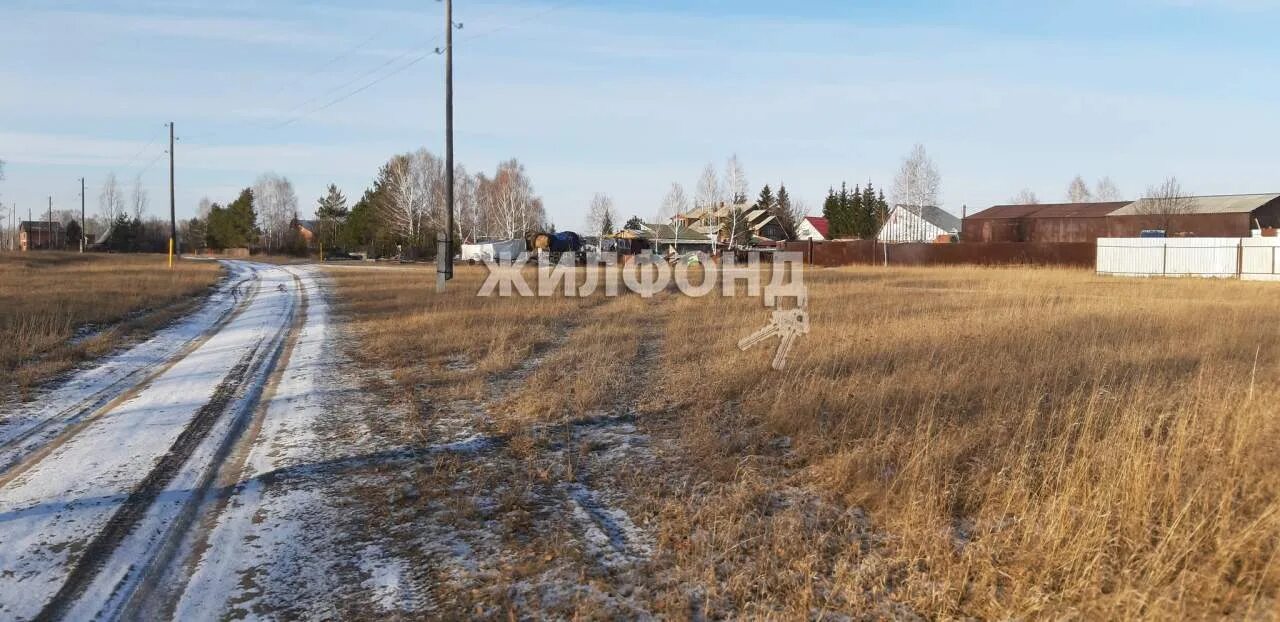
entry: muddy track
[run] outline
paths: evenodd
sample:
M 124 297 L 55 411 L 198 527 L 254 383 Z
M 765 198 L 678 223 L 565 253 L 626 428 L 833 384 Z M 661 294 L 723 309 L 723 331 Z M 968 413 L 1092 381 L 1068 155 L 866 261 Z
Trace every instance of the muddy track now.
M 211 399 L 202 406 L 149 473 L 130 493 L 104 526 L 85 547 L 60 589 L 35 618 L 36 621 L 65 619 L 79 597 L 88 589 L 111 558 L 116 548 L 130 536 L 155 502 L 206 438 L 211 430 L 239 398 L 247 397 L 239 413 L 233 413 L 239 419 L 215 455 L 213 464 L 201 478 L 200 487 L 189 500 L 181 515 L 170 527 L 162 545 L 152 558 L 135 565 L 130 574 L 141 573 L 145 580 L 155 562 L 171 553 L 173 536 L 190 524 L 200 500 L 211 486 L 217 471 L 216 462 L 230 451 L 235 435 L 244 429 L 247 417 L 241 415 L 252 410 L 262 389 L 253 380 L 273 370 L 290 330 L 290 321 L 284 329 L 260 341 L 238 360 L 216 388 Z M 296 304 L 291 306 L 290 314 L 296 313 Z
M 95 420 L 133 397 L 153 381 L 208 341 L 243 312 L 257 295 L 256 288 L 226 311 L 208 328 L 160 365 L 140 368 L 126 374 L 77 403 L 0 444 L 0 488 L 7 484 L 27 469 L 88 426 Z M 238 281 L 233 287 L 238 287 L 246 281 L 258 279 L 256 268 L 253 274 Z M 23 447 L 42 436 L 49 438 L 33 447 Z M 134 382 L 137 377 L 144 374 L 142 378 Z

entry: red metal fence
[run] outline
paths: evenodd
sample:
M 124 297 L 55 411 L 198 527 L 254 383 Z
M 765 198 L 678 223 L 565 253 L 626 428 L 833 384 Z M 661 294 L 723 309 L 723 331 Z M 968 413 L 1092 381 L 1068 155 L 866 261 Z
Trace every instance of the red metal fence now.
M 1046 265 L 1094 267 L 1096 262 L 1096 244 L 1090 243 L 1003 242 L 937 244 L 927 243 L 883 244 L 869 240 L 846 241 L 807 241 L 785 242 L 780 250 L 804 253 L 806 264 L 830 267 L 848 265 L 884 265 L 911 266 L 975 264 L 980 265 Z

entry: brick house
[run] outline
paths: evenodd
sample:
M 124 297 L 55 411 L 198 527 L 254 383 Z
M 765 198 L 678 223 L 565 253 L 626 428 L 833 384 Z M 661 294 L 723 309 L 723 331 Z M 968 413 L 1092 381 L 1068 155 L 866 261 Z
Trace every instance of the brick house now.
M 19 247 L 20 251 L 37 250 L 47 250 L 65 247 L 65 235 L 61 223 L 45 221 L 22 221 L 19 227 Z

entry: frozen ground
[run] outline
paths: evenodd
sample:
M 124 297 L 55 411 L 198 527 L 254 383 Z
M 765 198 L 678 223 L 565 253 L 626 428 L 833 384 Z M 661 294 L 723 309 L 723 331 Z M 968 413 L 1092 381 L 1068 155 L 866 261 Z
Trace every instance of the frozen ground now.
M 0 406 L 0 619 L 149 619 L 506 617 L 514 611 L 572 612 L 590 601 L 603 616 L 649 617 L 630 587 L 651 553 L 652 536 L 624 510 L 609 482 L 616 472 L 643 465 L 650 457 L 649 440 L 621 407 L 586 420 L 544 424 L 529 433 L 540 440 L 533 453 L 518 451 L 494 423 L 496 406 L 558 349 L 574 326 L 563 325 L 561 338 L 517 369 L 488 379 L 483 399 L 391 404 L 363 388 L 373 372 L 358 370 L 346 356 L 346 337 L 332 314 L 327 279 L 314 267 L 227 262 L 230 276 L 200 309 L 141 344 L 76 375 L 29 406 Z

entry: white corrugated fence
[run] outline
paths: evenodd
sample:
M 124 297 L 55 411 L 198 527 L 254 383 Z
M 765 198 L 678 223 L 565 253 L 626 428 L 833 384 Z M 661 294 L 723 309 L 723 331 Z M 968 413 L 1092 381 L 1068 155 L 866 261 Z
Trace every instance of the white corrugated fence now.
M 1280 238 L 1099 238 L 1097 242 L 1097 274 L 1129 276 L 1185 276 L 1215 278 L 1240 278 L 1246 280 L 1280 280 Z

